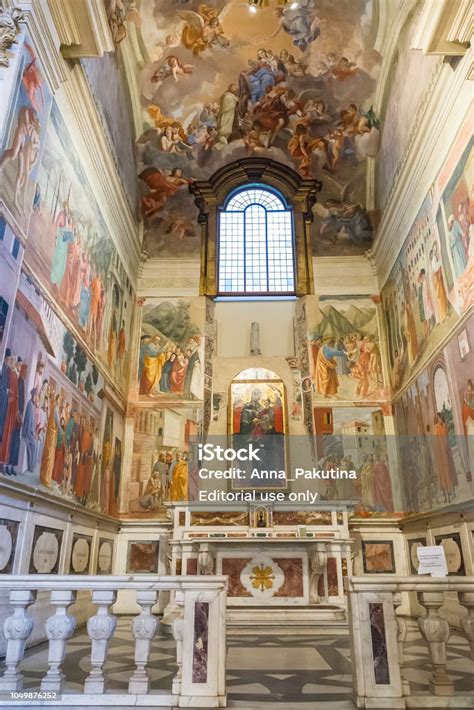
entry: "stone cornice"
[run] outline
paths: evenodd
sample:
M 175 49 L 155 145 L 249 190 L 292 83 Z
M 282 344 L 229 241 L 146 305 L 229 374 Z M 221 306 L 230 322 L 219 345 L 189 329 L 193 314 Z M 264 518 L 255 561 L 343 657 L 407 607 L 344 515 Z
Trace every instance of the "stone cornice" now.
M 67 58 L 76 58 L 90 56 L 100 57 L 106 52 L 114 51 L 114 46 L 108 23 L 104 4 L 102 0 L 48 0 L 49 7 L 58 31 L 63 56 Z
M 26 25 L 35 45 L 35 49 L 41 64 L 43 73 L 53 92 L 57 90 L 62 82 L 67 79 L 67 69 L 64 61 L 59 51 L 60 41 L 57 30 L 51 16 L 41 0 L 31 0 L 11 4 L 15 4 L 24 10 L 26 17 Z
M 471 40 L 473 24 L 472 17 L 472 0 L 425 0 L 413 43 L 413 48 L 421 49 L 424 54 L 439 54 L 447 56 L 462 56 L 466 50 L 465 44 Z
M 127 27 L 127 36 L 120 45 L 129 91 L 131 103 L 133 120 L 136 137 L 140 136 L 144 129 L 144 114 L 140 99 L 139 75 L 145 64 L 145 58 L 142 51 L 142 43 L 139 36 L 137 28 L 134 24 L 129 23 Z
M 12 508 L 27 509 L 40 515 L 45 514 L 58 520 L 68 520 L 77 524 L 87 524 L 95 526 L 102 532 L 108 530 L 118 532 L 120 524 L 119 520 L 108 516 L 61 497 L 40 488 L 34 488 L 21 482 L 18 476 L 13 482 L 2 477 L 0 481 L 0 502 L 6 503 Z
M 474 32 L 474 18 L 471 0 L 463 0 L 460 4 L 454 17 L 450 30 L 447 35 L 448 41 L 466 43 L 470 42 Z

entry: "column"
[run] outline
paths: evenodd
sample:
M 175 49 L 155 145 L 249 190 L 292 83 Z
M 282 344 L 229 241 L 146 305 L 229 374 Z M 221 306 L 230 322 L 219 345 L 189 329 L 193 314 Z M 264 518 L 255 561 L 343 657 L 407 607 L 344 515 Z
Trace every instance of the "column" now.
M 467 616 L 461 619 L 461 626 L 469 641 L 471 649 L 471 655 L 474 660 L 474 592 L 459 592 L 459 603 L 466 608 L 468 613 Z
M 76 618 L 67 613 L 68 608 L 75 602 L 76 596 L 76 592 L 71 591 L 53 590 L 51 593 L 51 602 L 52 606 L 57 608 L 55 614 L 47 619 L 46 624 L 46 634 L 49 640 L 48 661 L 49 669 L 46 675 L 42 680 L 41 685 L 41 690 L 61 693 L 64 687 L 65 677 L 60 667 L 64 663 L 67 641 L 74 632 L 76 625 Z
M 146 668 L 150 652 L 151 642 L 156 632 L 158 625 L 158 619 L 151 613 L 151 609 L 156 602 L 157 596 L 157 591 L 137 591 L 137 603 L 141 608 L 140 614 L 132 619 L 132 633 L 135 640 L 135 658 L 136 668 L 130 679 L 128 689 L 128 693 L 148 694 L 150 684 Z
M 84 689 L 84 693 L 99 694 L 103 694 L 106 687 L 106 681 L 103 672 L 103 666 L 106 659 L 109 643 L 116 626 L 116 617 L 109 613 L 109 607 L 116 601 L 117 595 L 117 591 L 99 591 L 97 590 L 92 592 L 92 602 L 98 606 L 97 614 L 90 618 L 87 623 L 87 629 L 89 637 L 91 640 L 91 671 L 85 682 Z
M 10 590 L 10 604 L 14 609 L 14 614 L 5 620 L 3 629 L 7 642 L 5 661 L 6 669 L 3 676 L 0 680 L 0 691 L 17 691 L 23 688 L 23 677 L 19 669 L 19 665 L 24 656 L 25 644 L 33 630 L 34 624 L 33 618 L 28 613 L 28 607 L 32 605 L 36 598 L 36 591 L 26 590 Z
M 433 671 L 430 683 L 430 690 L 434 695 L 449 696 L 454 694 L 454 686 L 446 672 L 446 643 L 450 634 L 449 622 L 439 616 L 438 611 L 444 602 L 444 592 L 419 592 L 418 596 L 420 603 L 426 610 L 426 616 L 419 619 L 418 624 L 421 632 L 428 644 Z

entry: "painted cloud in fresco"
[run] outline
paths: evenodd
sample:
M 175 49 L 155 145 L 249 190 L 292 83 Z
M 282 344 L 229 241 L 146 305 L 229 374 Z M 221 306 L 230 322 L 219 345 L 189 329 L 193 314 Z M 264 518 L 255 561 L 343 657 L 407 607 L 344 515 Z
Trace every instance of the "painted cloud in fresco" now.
M 322 179 L 324 187 L 314 213 L 313 248 L 316 254 L 362 253 L 370 246 L 373 229 L 364 207 L 366 158 L 377 153 L 380 127 L 371 103 L 381 56 L 373 49 L 377 21 L 372 14 L 372 3 L 365 0 L 341 0 L 337 4 L 327 0 L 301 0 L 296 9 L 272 4 L 251 15 L 246 2 L 183 3 L 166 5 L 150 0 L 142 0 L 140 31 L 149 56 L 140 78 L 140 96 L 145 118 L 145 131 L 136 143 L 141 193 L 141 205 L 146 224 L 146 248 L 151 256 L 197 255 L 199 244 L 194 205 L 187 189 L 190 181 L 207 178 L 226 162 L 251 155 L 263 155 L 294 167 L 304 176 Z

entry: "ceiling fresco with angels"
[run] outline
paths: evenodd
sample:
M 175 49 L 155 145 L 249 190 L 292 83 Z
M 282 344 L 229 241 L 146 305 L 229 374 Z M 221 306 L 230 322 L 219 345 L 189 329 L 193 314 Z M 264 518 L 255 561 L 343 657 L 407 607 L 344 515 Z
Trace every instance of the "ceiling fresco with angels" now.
M 303 176 L 321 179 L 324 187 L 315 206 L 312 242 L 315 255 L 346 255 L 362 253 L 371 246 L 373 228 L 365 208 L 366 158 L 376 154 L 379 138 L 379 122 L 371 105 L 381 58 L 373 46 L 377 31 L 376 3 L 365 0 L 300 0 L 282 5 L 273 0 L 252 9 L 245 1 L 173 2 L 142 0 L 140 7 L 140 32 L 148 59 L 140 75 L 140 97 L 146 128 L 136 143 L 142 214 L 145 221 L 145 248 L 150 257 L 197 256 L 199 252 L 199 234 L 195 208 L 187 187 L 192 180 L 208 178 L 215 170 L 236 159 L 260 154 L 294 167 Z

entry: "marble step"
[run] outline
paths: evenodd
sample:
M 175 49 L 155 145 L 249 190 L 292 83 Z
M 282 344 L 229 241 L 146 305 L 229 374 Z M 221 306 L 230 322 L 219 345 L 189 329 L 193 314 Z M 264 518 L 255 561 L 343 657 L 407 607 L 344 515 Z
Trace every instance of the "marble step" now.
M 348 627 L 345 609 L 334 605 L 306 606 L 270 606 L 266 607 L 246 605 L 240 606 L 228 606 L 226 613 L 228 633 L 239 635 L 249 633 L 253 635 L 261 633 L 266 635 L 274 633 L 283 635 L 296 634 L 312 635 L 316 632 L 319 633 L 344 634 L 348 633 Z

